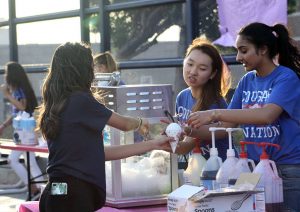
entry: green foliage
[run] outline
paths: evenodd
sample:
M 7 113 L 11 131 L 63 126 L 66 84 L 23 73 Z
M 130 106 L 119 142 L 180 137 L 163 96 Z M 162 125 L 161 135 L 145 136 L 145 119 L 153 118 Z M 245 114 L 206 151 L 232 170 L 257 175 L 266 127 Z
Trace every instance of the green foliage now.
M 299 0 L 288 0 L 288 14 L 290 14 L 296 12 L 299 8 L 299 3 L 300 5 Z

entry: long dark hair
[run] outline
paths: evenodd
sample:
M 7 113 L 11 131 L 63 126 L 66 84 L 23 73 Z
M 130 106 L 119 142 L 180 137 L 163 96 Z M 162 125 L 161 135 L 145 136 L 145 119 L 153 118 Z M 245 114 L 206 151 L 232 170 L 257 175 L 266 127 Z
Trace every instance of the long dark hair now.
M 265 24 L 256 22 L 248 25 L 241 29 L 238 34 L 242 36 L 255 46 L 257 49 L 263 46 L 267 46 L 268 50 L 268 55 L 270 59 L 274 59 L 274 58 L 278 53 L 278 60 L 279 64 L 288 67 L 294 71 L 300 79 L 300 58 L 299 47 L 296 41 L 291 38 L 287 29 L 284 25 L 280 24 L 276 24 L 273 26 L 269 26 Z
M 212 62 L 212 69 L 215 74 L 214 78 L 209 80 L 204 86 L 202 92 L 202 96 L 198 98 L 197 102 L 193 108 L 193 111 L 208 110 L 212 104 L 216 104 L 220 105 L 220 100 L 224 98 L 230 86 L 230 76 L 229 71 L 226 65 L 223 61 L 216 47 L 207 40 L 200 38 L 196 38 L 188 48 L 186 52 L 186 57 L 195 49 L 199 50 L 206 54 L 211 58 Z
M 36 97 L 30 82 L 26 74 L 24 69 L 19 63 L 15 62 L 8 62 L 5 66 L 5 77 L 6 83 L 14 89 L 22 89 L 25 95 L 26 100 L 26 104 L 25 111 L 28 113 L 32 114 L 37 106 L 38 105 Z
M 60 115 L 66 104 L 69 96 L 73 93 L 77 91 L 90 92 L 91 84 L 94 78 L 92 51 L 88 45 L 80 43 L 71 43 L 69 42 L 62 45 L 57 48 L 52 59 L 51 66 L 43 84 L 42 91 L 42 97 L 43 99 L 42 104 L 39 110 L 38 127 L 42 132 L 43 136 L 47 139 L 54 139 L 58 134 L 59 129 Z

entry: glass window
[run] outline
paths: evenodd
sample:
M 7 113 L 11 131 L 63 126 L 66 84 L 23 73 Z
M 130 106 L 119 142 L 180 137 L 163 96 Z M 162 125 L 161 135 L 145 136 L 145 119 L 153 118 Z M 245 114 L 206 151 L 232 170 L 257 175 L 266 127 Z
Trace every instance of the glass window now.
M 9 60 L 9 53 L 10 55 L 9 46 L 9 31 L 8 33 L 9 28 L 7 27 L 0 27 L 0 69 L 3 69 L 3 67 Z
M 199 1 L 198 6 L 197 13 L 198 27 L 197 25 L 198 31 L 198 35 L 206 38 L 211 41 L 214 41 L 220 37 L 219 24 L 218 9 L 216 0 L 206 0 L 204 1 Z M 235 54 L 236 52 L 235 48 L 233 47 L 225 47 L 220 45 L 216 45 L 221 53 L 221 54 L 225 55 L 230 54 Z
M 99 29 L 99 18 L 98 14 L 91 14 L 88 19 L 89 27 L 89 33 L 90 41 L 92 49 L 95 54 L 100 52 L 100 38 L 101 40 Z
M 290 31 L 293 38 L 298 41 L 299 45 L 300 43 L 300 30 L 299 26 L 300 20 L 300 4 L 299 0 L 288 0 L 288 27 Z
M 9 12 L 8 7 L 8 0 L 0 0 L 0 22 L 3 21 L 7 21 L 9 17 L 8 14 L 8 10 Z
M 19 59 L 20 63 L 25 64 L 48 64 L 50 61 L 53 53 L 57 46 L 63 43 L 68 42 L 81 42 L 80 33 L 80 21 L 79 16 L 75 18 L 70 18 L 54 20 L 37 22 L 22 24 L 17 25 L 17 39 L 19 50 Z
M 29 0 L 23 1 L 25 0 L 16 0 L 16 17 L 21 17 L 37 15 L 50 13 L 57 12 L 72 10 L 79 9 L 80 5 L 80 4 L 79 0 Z
M 108 4 L 121 3 L 127 3 L 131 1 L 134 1 L 132 0 L 108 0 L 108 2 L 107 0 Z M 99 0 L 89 0 L 89 7 L 92 7 L 99 6 Z
M 183 56 L 184 50 L 180 44 L 182 43 L 183 36 L 180 36 L 183 29 L 182 4 L 176 4 L 172 5 L 164 5 L 128 10 L 124 11 L 112 12 L 109 14 L 110 18 L 111 36 L 111 52 L 115 55 L 118 60 L 151 59 L 158 58 L 174 58 Z

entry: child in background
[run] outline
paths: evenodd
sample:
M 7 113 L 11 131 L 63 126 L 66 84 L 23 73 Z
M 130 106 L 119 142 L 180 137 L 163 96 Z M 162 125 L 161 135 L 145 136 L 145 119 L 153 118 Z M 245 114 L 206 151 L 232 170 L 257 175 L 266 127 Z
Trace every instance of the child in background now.
M 247 72 L 244 77 L 240 80 L 228 109 L 220 109 L 204 111 L 199 111 L 191 114 L 189 120 L 190 127 L 200 128 L 194 132 L 193 136 L 207 134 L 207 131 L 201 130 L 202 126 L 213 121 L 220 121 L 224 127 L 234 127 L 241 123 L 244 130 L 245 139 L 248 141 L 261 142 L 268 142 L 280 145 L 280 151 L 271 146 L 266 149 L 271 160 L 275 161 L 280 176 L 283 180 L 284 203 L 286 207 L 284 211 L 300 211 L 300 114 L 300 53 L 295 40 L 291 38 L 285 26 L 281 24 L 271 26 L 261 23 L 251 23 L 240 30 L 237 37 L 236 46 L 238 53 L 236 59 L 243 64 Z M 262 150 L 254 145 L 249 145 L 247 149 L 248 153 L 248 157 L 258 162 Z
M 1 90 L 4 96 L 11 104 L 12 108 L 12 112 L 11 116 L 4 121 L 0 126 L 0 134 L 2 134 L 4 129 L 8 126 L 12 124 L 12 121 L 19 111 L 24 111 L 33 116 L 34 111 L 37 106 L 37 100 L 28 78 L 23 67 L 19 64 L 15 62 L 8 62 L 5 66 L 5 76 L 4 74 L 6 84 L 1 85 Z M 8 161 L 11 167 L 19 177 L 23 184 L 28 185 L 27 172 L 24 166 L 19 162 L 19 158 L 22 153 L 26 159 L 26 153 L 21 151 L 12 150 L 8 158 Z M 42 174 L 40 169 L 37 164 L 34 152 L 30 152 L 30 166 L 32 177 L 40 176 Z M 40 191 L 37 186 L 33 184 L 31 187 L 32 194 L 36 194 Z M 42 175 L 35 180 L 42 181 L 43 179 Z
M 102 131 L 106 125 L 125 131 L 135 130 L 144 135 L 149 134 L 149 124 L 146 119 L 123 116 L 108 109 L 100 102 L 101 98 L 96 94 L 91 92 L 91 85 L 94 79 L 93 60 L 92 53 L 90 47 L 79 43 L 67 43 L 58 47 L 55 52 L 52 60 L 50 69 L 43 85 L 42 94 L 43 100 L 40 110 L 38 122 L 38 126 L 47 141 L 49 152 L 48 165 L 47 172 L 49 176 L 49 181 L 41 196 L 39 204 L 39 208 L 41 212 L 74 211 L 95 211 L 103 206 L 106 200 L 105 163 L 106 160 L 115 160 L 147 152 L 155 149 L 166 150 L 170 150 L 169 141 L 173 139 L 163 136 L 156 139 L 129 145 L 113 146 L 104 146 L 103 143 Z
M 100 73 L 112 73 L 118 71 L 118 66 L 116 61 L 110 52 L 106 51 L 106 52 L 95 55 L 93 60 L 94 62 L 94 70 L 95 74 Z M 125 83 L 121 80 L 120 80 L 117 85 L 125 85 Z
M 98 54 L 94 56 L 94 69 L 95 73 L 111 73 L 118 70 L 118 68 L 117 64 L 115 60 L 111 54 L 110 52 L 106 51 L 106 52 Z
M 230 80 L 228 70 L 216 48 L 208 41 L 197 37 L 188 48 L 186 54 L 183 64 L 183 77 L 188 87 L 180 92 L 177 96 L 176 101 L 176 114 L 180 121 L 186 124 L 191 112 L 199 111 L 220 108 L 227 108 L 227 104 L 224 98 L 228 90 Z M 185 154 L 190 152 L 194 147 L 196 142 L 200 142 L 200 147 L 202 151 L 202 155 L 207 159 L 209 158 L 209 150 L 211 147 L 211 137 L 202 137 L 201 135 L 196 139 L 189 137 L 193 131 L 189 131 L 184 141 L 180 142 L 176 152 L 180 154 Z M 217 131 L 217 138 L 224 137 L 221 139 L 217 139 L 216 144 L 219 154 L 223 161 L 226 159 L 226 152 L 229 147 L 228 144 L 228 139 L 226 139 L 226 132 Z M 217 126 L 217 124 L 215 123 L 210 126 Z

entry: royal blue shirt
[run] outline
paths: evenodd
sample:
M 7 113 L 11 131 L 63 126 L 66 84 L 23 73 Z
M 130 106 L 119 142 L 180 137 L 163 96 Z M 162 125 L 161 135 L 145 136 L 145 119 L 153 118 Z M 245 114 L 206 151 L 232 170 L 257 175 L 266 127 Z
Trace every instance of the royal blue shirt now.
M 195 105 L 197 101 L 192 95 L 191 90 L 190 88 L 187 88 L 183 90 L 177 95 L 176 102 L 176 113 L 179 118 L 180 121 L 185 122 L 187 121 L 194 105 Z M 219 156 L 222 158 L 223 162 L 226 158 L 227 149 L 229 148 L 228 139 L 227 137 L 223 139 L 216 139 L 215 143 Z M 211 140 L 201 140 L 201 144 L 200 146 L 202 153 L 202 154 L 207 160 L 209 157 L 209 150 L 212 146 L 211 144 Z M 209 109 L 226 108 L 227 108 L 227 104 L 225 100 L 221 99 L 219 104 L 215 104 L 211 105 Z
M 21 101 L 22 99 L 26 99 L 26 97 L 23 90 L 20 88 L 17 89 L 12 92 L 12 96 L 18 101 Z M 11 103 L 12 107 L 12 116 L 15 117 L 18 115 L 16 114 L 20 111 L 12 104 Z
M 257 142 L 268 142 L 280 145 L 280 150 L 275 149 L 275 147 L 268 147 L 267 152 L 272 160 L 279 164 L 300 164 L 300 81 L 296 74 L 289 68 L 283 66 L 279 66 L 268 75 L 269 76 L 260 77 L 256 75 L 256 71 L 252 71 L 248 73 L 242 78 L 237 87 L 228 109 L 242 109 L 261 108 L 266 104 L 275 104 L 281 107 L 283 111 L 279 118 L 269 125 L 243 125 L 245 140 Z M 252 145 L 247 145 L 248 157 L 258 162 L 262 149 Z

